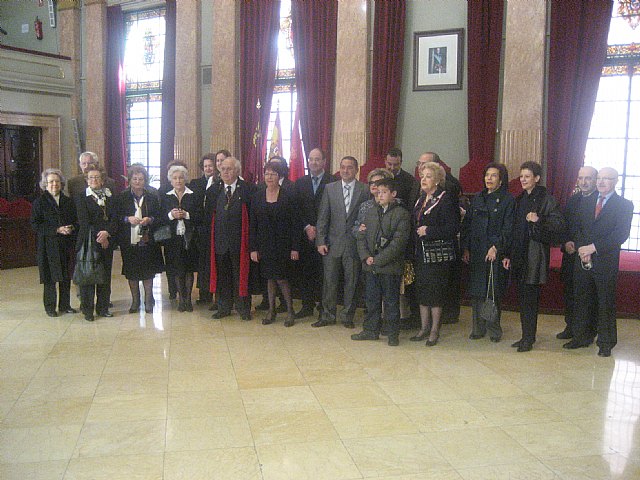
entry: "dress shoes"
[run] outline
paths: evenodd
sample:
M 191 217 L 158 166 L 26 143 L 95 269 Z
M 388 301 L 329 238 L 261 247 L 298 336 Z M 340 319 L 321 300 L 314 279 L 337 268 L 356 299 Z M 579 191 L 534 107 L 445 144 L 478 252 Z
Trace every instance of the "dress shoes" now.
M 599 351 L 598 352 L 598 356 L 603 357 L 610 357 L 611 355 L 611 348 L 607 347 L 600 347 Z
M 194 309 L 191 300 L 188 300 L 184 302 L 184 308 L 186 312 L 193 312 Z
M 327 319 L 320 318 L 319 320 L 311 325 L 313 327 L 323 327 L 336 324 L 336 322 L 335 320 L 331 321 L 325 320 Z
M 87 321 L 93 322 L 95 319 L 93 314 L 91 313 L 85 313 L 84 315 L 84 319 Z
M 107 310 L 108 311 L 98 312 L 97 311 L 97 315 L 103 317 L 108 318 L 112 318 L 114 315 Z
M 241 319 L 245 321 L 250 321 L 251 319 L 251 315 L 250 311 L 246 310 L 246 311 L 241 312 Z
M 428 340 L 426 341 L 425 346 L 430 347 L 435 346 L 438 342 L 439 338 L 439 334 L 438 336 L 436 336 L 434 340 Z
M 313 315 L 315 309 L 307 307 L 303 307 L 300 311 L 295 314 L 295 319 L 300 319 L 308 317 Z
M 285 319 L 284 326 L 287 327 L 291 327 L 295 325 L 295 320 L 294 316 L 290 316 L 286 321 Z
M 264 325 L 268 325 L 274 323 L 276 319 L 276 315 L 273 313 L 268 313 L 263 319 L 261 323 Z
M 501 341 L 501 337 L 490 337 L 490 341 L 494 343 L 499 343 Z
M 218 310 L 218 306 L 216 302 L 214 302 L 209 308 L 208 310 L 211 311 L 216 311 Z
M 58 313 L 54 310 L 55 311 L 46 311 L 46 314 L 50 317 L 58 317 Z
M 213 314 L 211 318 L 216 319 L 221 319 L 227 317 L 231 315 L 231 312 L 227 310 L 223 310 L 219 309 L 218 311 Z
M 409 338 L 410 341 L 415 341 L 413 342 L 422 341 L 429 337 L 429 332 L 426 331 L 421 334 L 418 334 Z
M 510 345 L 514 348 L 518 348 L 522 345 L 525 344 L 525 345 L 529 344 L 531 346 L 535 343 L 535 339 L 533 342 L 527 342 L 522 339 L 517 341 Z M 527 349 L 526 351 L 528 351 Z
M 399 346 L 399 338 L 396 336 L 389 336 L 388 339 L 388 346 Z
M 378 340 L 379 336 L 378 335 L 371 332 L 363 331 L 362 332 L 355 334 L 351 335 L 351 339 L 355 341 L 374 340 Z
M 139 311 L 140 305 L 140 303 L 138 302 L 132 304 L 128 311 L 131 314 L 133 314 Z
M 263 297 L 263 299 L 261 303 L 255 307 L 256 310 L 265 311 L 269 309 L 269 303 L 267 298 L 265 297 Z
M 179 301 L 179 303 L 177 309 L 178 312 L 184 312 L 185 310 L 185 305 L 183 301 Z
M 469 339 L 476 340 L 484 338 L 485 335 L 481 334 L 470 334 L 469 337 Z
M 532 350 L 533 345 L 529 343 L 521 341 L 519 346 L 517 348 L 517 352 L 527 352 Z
M 352 329 L 356 328 L 355 327 L 355 325 L 353 321 L 352 321 L 346 320 L 348 321 L 343 321 L 342 324 L 345 328 Z
M 565 340 L 572 339 L 573 337 L 573 335 L 570 330 L 566 329 L 556 335 L 556 338 L 559 339 Z
M 519 340 L 511 344 L 512 349 L 513 348 L 517 348 L 521 346 L 522 340 Z
M 568 349 L 572 349 L 585 348 L 590 346 L 591 342 L 581 342 L 575 339 L 575 338 L 570 341 L 564 344 L 563 343 L 563 348 Z
M 60 309 L 60 311 L 65 313 L 68 314 L 75 314 L 79 311 L 71 307 L 66 307 L 68 308 Z

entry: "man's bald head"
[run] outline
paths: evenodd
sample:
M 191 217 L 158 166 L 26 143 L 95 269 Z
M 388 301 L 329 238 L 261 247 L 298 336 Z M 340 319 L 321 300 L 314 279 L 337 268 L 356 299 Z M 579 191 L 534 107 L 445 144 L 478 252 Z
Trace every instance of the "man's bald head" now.
M 589 195 L 596 190 L 596 180 L 598 172 L 594 167 L 587 166 L 580 168 L 578 174 L 577 185 L 582 195 Z

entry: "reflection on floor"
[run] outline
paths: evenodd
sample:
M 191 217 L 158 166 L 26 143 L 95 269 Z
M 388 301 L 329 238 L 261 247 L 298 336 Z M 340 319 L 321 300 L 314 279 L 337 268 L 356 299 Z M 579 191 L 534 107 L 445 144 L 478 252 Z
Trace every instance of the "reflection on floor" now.
M 508 345 L 518 338 L 519 324 L 515 313 L 504 314 L 505 339 L 500 343 L 468 340 L 470 312 L 464 308 L 460 323 L 443 327 L 439 344 L 431 348 L 407 340 L 412 332 L 402 333 L 400 347 L 388 347 L 385 342 L 352 342 L 349 331 L 340 326 L 311 329 L 312 317 L 285 329 L 280 317 L 275 325 L 261 326 L 259 316 L 249 323 L 234 317 L 213 321 L 204 306 L 191 313 L 178 313 L 165 296 L 160 303 L 160 282 L 158 277 L 155 294 L 158 303 L 153 314 L 128 314 L 129 296 L 124 278 L 114 274 L 113 317 L 86 323 L 79 314 L 50 319 L 44 313 L 36 268 L 0 272 L 0 474 L 2 480 L 139 479 L 296 479 L 330 480 L 363 478 L 410 479 L 640 479 L 640 438 L 636 436 L 640 411 L 640 321 L 619 320 L 619 343 L 610 359 L 597 357 L 595 347 L 566 352 L 554 335 L 563 328 L 562 317 L 541 316 L 538 340 L 532 353 L 517 353 Z

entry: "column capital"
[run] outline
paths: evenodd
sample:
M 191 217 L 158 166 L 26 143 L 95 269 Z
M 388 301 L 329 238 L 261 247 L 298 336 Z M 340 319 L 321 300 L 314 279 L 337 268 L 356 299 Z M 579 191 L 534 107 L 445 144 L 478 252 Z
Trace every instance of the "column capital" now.
M 72 9 L 80 9 L 81 5 L 80 4 L 80 0 L 58 0 L 57 5 L 57 10 L 60 11 Z
M 107 5 L 107 0 L 84 0 L 84 5 L 87 6 L 95 5 L 96 4 Z

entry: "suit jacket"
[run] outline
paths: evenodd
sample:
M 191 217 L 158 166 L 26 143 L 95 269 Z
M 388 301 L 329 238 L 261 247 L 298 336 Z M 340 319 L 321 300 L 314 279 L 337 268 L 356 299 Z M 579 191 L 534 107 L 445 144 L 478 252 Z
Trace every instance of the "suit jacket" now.
M 571 224 L 571 236 L 576 244 L 576 248 L 593 243 L 596 249 L 596 253 L 592 255 L 593 272 L 608 273 L 618 272 L 620 248 L 629 236 L 633 215 L 633 203 L 614 192 L 604 206 L 598 217 L 595 219 L 595 210 L 599 194 L 592 195 L 581 202 L 576 221 Z
M 415 203 L 420 190 L 419 182 L 410 174 L 402 169 L 395 175 L 394 179 L 396 183 L 397 193 L 396 198 L 402 200 L 402 204 L 406 209 L 410 211 Z
M 326 185 L 321 201 L 316 225 L 317 229 L 316 246 L 325 245 L 329 247 L 328 256 L 339 257 L 345 255 L 357 256 L 356 242 L 351 230 L 359 210 L 360 204 L 367 200 L 369 196 L 368 186 L 362 182 L 356 181 L 351 194 L 351 200 L 348 213 L 345 209 L 342 179 Z
M 249 213 L 254 190 L 254 186 L 239 178 L 230 202 L 227 204 L 226 192 L 224 190 L 224 184 L 221 185 L 214 203 L 214 228 L 215 254 L 220 255 L 225 254 L 228 250 L 233 255 L 240 255 L 240 251 L 242 240 L 242 217 L 243 205 L 245 205 L 247 210 L 247 215 Z
M 46 191 L 34 201 L 31 214 L 31 224 L 37 235 L 37 258 L 40 276 L 40 283 L 50 284 L 71 279 L 71 267 L 76 236 L 76 231 L 69 235 L 62 235 L 57 233 L 57 227 L 71 225 L 77 228 L 78 224 L 75 205 L 72 200 L 61 192 L 58 205 L 50 193 Z
M 323 193 L 326 185 L 334 181 L 333 176 L 326 170 L 318 186 L 316 193 L 313 192 L 313 183 L 311 175 L 306 175 L 298 179 L 295 183 L 295 189 L 296 199 L 302 225 L 302 229 L 309 225 L 316 226 L 317 222 L 318 214 Z

